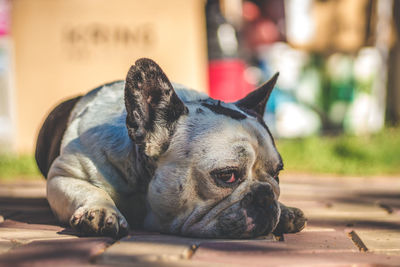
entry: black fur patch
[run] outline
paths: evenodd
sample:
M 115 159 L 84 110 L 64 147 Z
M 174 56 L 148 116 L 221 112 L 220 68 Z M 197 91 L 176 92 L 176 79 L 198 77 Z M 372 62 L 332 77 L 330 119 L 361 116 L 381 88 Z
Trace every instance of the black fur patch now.
M 219 102 L 215 105 L 203 102 L 201 105 L 209 109 L 215 113 L 227 116 L 233 119 L 238 120 L 242 120 L 247 118 L 247 116 L 240 112 L 229 108 L 225 107 L 222 106 L 220 101 L 217 101 Z
M 67 127 L 68 119 L 72 110 L 77 102 L 82 97 L 78 95 L 78 97 L 65 101 L 60 104 L 54 108 L 48 116 L 43 124 L 38 136 L 36 145 L 35 158 L 38 166 L 42 174 L 46 178 L 50 167 L 53 161 L 59 156 L 61 143 L 64 133 Z

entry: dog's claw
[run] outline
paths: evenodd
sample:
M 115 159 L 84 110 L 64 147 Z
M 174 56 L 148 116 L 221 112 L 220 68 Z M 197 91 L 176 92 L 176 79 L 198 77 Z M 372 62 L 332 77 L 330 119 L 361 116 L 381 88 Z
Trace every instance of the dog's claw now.
M 78 231 L 80 233 L 85 236 L 108 236 L 114 238 L 120 238 L 128 234 L 128 230 L 129 226 L 125 219 L 122 215 L 116 213 L 115 210 L 107 208 L 87 208 L 81 207 L 71 216 L 70 223 L 71 227 Z

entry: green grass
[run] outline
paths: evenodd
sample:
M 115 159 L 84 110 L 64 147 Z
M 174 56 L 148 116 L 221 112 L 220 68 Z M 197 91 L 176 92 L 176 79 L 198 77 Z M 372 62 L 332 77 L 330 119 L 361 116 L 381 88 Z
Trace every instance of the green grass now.
M 297 172 L 323 174 L 354 175 L 376 176 L 379 175 L 385 176 L 396 175 L 400 175 L 400 128 L 386 129 L 377 135 L 358 137 L 352 136 L 324 137 L 315 137 L 303 139 L 289 140 L 278 140 L 277 145 L 285 164 L 285 170 L 289 172 Z M 23 179 L 41 178 L 41 175 L 37 167 L 33 156 L 27 155 L 22 156 L 0 155 L 0 180 Z
M 19 156 L 13 155 L 0 155 L 0 180 L 23 179 L 33 179 L 40 178 L 41 176 L 36 164 L 34 157 L 30 155 L 23 155 Z
M 372 136 L 364 136 L 360 137 L 352 136 L 324 137 L 316 137 L 304 139 L 288 140 L 278 140 L 277 145 L 285 164 L 285 170 L 291 172 L 324 173 L 344 175 L 364 175 L 368 176 L 387 175 L 400 175 L 400 127 L 393 129 L 386 129 L 380 133 Z

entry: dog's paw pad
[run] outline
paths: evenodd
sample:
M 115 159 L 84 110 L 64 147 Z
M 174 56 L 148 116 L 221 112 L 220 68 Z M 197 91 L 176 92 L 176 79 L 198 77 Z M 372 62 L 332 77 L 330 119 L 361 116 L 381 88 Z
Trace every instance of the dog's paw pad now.
M 107 236 L 115 238 L 119 238 L 124 236 L 128 234 L 129 227 L 124 217 L 113 209 L 109 208 L 86 208 L 82 207 L 77 209 L 70 219 L 70 223 L 71 227 L 72 227 L 83 235 L 88 236 Z
M 278 234 L 287 233 L 295 233 L 300 231 L 304 229 L 307 223 L 307 219 L 304 215 L 304 214 L 300 209 L 291 207 L 286 207 L 288 208 L 282 209 L 279 223 L 274 232 L 274 233 Z

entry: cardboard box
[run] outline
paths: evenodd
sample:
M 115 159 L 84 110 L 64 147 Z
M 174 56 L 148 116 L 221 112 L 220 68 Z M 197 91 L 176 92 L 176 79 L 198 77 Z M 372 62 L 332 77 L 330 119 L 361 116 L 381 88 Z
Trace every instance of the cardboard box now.
M 15 75 L 16 134 L 15 138 L 16 148 L 18 152 L 33 152 L 36 138 L 39 128 L 47 113 L 60 100 L 83 93 L 104 83 L 125 78 L 128 68 L 140 57 L 149 57 L 159 63 L 171 80 L 184 84 L 201 91 L 207 91 L 206 70 L 207 59 L 204 8 L 204 0 L 148 0 L 144 1 L 136 0 L 12 0 L 12 38 L 14 43 Z

